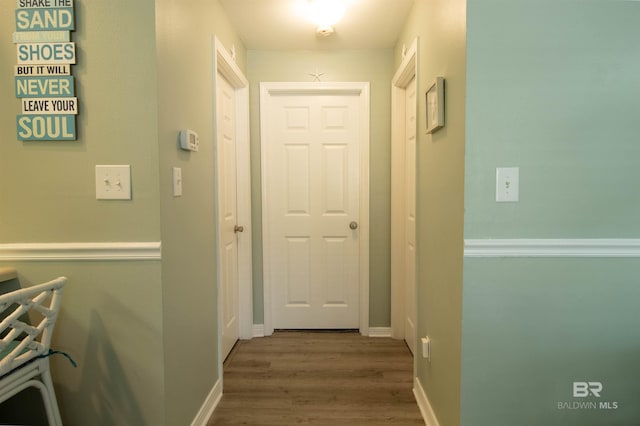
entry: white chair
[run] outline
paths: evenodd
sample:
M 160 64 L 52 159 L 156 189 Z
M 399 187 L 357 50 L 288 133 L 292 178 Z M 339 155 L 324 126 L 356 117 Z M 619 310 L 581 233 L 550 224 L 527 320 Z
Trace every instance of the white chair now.
M 60 307 L 62 291 L 67 280 L 63 276 L 52 281 L 0 295 L 0 333 L 0 404 L 29 387 L 34 387 L 40 390 L 50 425 L 62 426 L 61 420 L 50 373 L 48 357 L 53 330 Z

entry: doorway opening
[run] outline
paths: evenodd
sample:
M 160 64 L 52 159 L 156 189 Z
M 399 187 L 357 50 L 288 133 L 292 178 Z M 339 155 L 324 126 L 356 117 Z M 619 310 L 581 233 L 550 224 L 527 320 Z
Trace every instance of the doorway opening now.
M 418 40 L 416 39 L 408 50 L 392 81 L 392 152 L 391 177 L 392 181 L 391 210 L 391 276 L 392 284 L 391 311 L 392 333 L 394 338 L 405 340 L 412 353 L 415 353 L 417 335 L 416 264 L 416 164 L 417 108 Z
M 369 333 L 369 83 L 296 83 L 261 83 L 262 222 L 263 226 L 264 312 L 264 335 L 272 335 L 274 328 L 357 328 L 363 336 Z
M 238 338 L 243 339 L 250 339 L 253 333 L 251 218 L 250 146 L 249 131 L 249 84 L 242 72 L 216 36 L 214 42 L 214 68 L 213 83 L 215 98 L 214 118 L 215 128 L 214 136 L 216 173 L 215 182 L 216 213 L 219 219 L 217 232 L 218 298 L 218 327 L 219 371 L 222 375 L 222 360 L 226 357 Z

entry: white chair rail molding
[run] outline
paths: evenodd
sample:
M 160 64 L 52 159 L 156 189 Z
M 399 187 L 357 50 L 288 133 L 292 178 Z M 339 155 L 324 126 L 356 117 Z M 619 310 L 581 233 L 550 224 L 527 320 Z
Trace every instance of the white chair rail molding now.
M 464 247 L 464 258 L 513 257 L 602 257 L 640 257 L 640 239 L 466 239 Z
M 66 243 L 30 243 L 0 244 L 0 261 L 67 261 L 92 260 L 96 261 L 161 260 L 161 242 L 74 242 Z

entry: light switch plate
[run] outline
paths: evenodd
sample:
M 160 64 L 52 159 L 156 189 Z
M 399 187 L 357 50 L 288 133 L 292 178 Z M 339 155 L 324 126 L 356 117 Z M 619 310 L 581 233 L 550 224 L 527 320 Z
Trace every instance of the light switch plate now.
M 496 202 L 519 202 L 519 167 L 500 167 L 496 169 Z
M 178 167 L 173 167 L 172 171 L 173 181 L 173 195 L 174 197 L 178 197 L 182 196 L 182 169 Z
M 96 165 L 95 171 L 96 179 L 96 199 L 109 200 L 131 200 L 131 178 L 129 165 Z
M 428 336 L 426 337 L 422 337 L 421 339 L 422 353 L 423 358 L 428 359 L 426 360 L 430 361 L 431 353 L 431 348 L 430 346 L 431 342 L 429 337 Z

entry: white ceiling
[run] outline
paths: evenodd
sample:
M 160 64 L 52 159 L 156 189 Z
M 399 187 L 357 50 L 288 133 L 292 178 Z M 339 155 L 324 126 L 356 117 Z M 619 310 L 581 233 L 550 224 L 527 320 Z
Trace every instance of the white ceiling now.
M 335 33 L 328 37 L 317 37 L 315 25 L 301 16 L 300 8 L 307 0 L 219 0 L 247 49 L 252 50 L 287 50 L 291 49 L 304 50 L 327 49 L 368 49 L 393 48 L 413 4 L 415 0 L 345 0 L 348 4 L 344 17 L 335 26 Z

